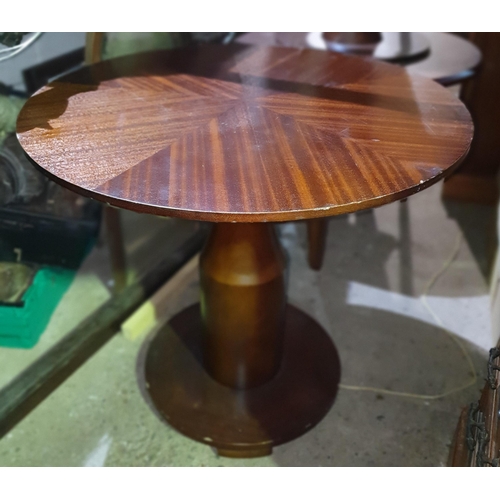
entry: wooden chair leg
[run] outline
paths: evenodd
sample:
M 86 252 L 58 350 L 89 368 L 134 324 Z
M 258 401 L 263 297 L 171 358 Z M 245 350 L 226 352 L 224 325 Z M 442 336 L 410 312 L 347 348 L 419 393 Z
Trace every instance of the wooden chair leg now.
M 308 261 L 311 268 L 315 270 L 320 270 L 322 266 L 325 252 L 327 235 L 328 233 L 328 218 L 319 218 L 315 219 L 307 220 L 308 244 Z
M 106 233 L 106 240 L 109 247 L 110 255 L 110 260 L 114 284 L 113 291 L 117 293 L 125 288 L 127 279 L 125 250 L 120 215 L 119 210 L 106 205 L 103 212 L 104 221 Z

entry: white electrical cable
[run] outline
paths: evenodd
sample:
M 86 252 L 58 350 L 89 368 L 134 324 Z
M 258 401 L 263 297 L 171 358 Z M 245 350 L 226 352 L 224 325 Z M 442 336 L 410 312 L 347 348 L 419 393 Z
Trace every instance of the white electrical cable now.
M 11 58 L 15 56 L 26 49 L 36 41 L 44 32 L 33 32 L 33 34 L 20 44 L 16 46 L 12 47 L 7 47 L 0 50 L 0 62 Z M 7 54 L 3 56 L 2 54 Z
M 432 309 L 428 303 L 427 297 L 430 290 L 437 280 L 448 268 L 455 259 L 459 252 L 462 241 L 462 234 L 459 232 L 456 243 L 450 256 L 444 263 L 442 267 L 435 273 L 426 285 L 420 299 L 435 321 L 442 329 L 457 345 L 462 352 L 466 360 L 472 375 L 470 381 L 464 384 L 439 394 L 428 395 L 397 391 L 373 387 L 339 384 L 339 388 L 356 391 L 369 391 L 383 394 L 429 400 L 435 400 L 463 390 L 473 385 L 477 382 L 477 375 L 471 357 L 461 341 L 450 331 L 446 329 L 438 316 Z

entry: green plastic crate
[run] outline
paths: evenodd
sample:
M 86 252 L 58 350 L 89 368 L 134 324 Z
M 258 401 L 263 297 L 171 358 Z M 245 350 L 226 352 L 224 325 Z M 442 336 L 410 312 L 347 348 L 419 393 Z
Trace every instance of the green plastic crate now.
M 31 348 L 36 344 L 44 331 L 53 313 L 63 296 L 70 286 L 76 274 L 75 270 L 53 267 L 42 267 L 37 272 L 31 285 L 23 296 L 24 305 L 20 307 L 6 306 L 0 306 L 0 346 L 16 348 Z

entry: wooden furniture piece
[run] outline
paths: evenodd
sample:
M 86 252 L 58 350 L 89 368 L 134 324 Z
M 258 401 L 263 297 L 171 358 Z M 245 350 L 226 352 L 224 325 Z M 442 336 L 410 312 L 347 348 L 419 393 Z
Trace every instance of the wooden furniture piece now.
M 389 62 L 406 61 L 426 57 L 429 53 L 430 47 L 430 43 L 426 37 L 419 33 L 399 32 L 319 32 L 317 33 L 308 33 L 306 40 L 308 44 L 311 48 L 325 49 L 348 54 L 371 56 Z
M 415 52 L 407 51 L 409 58 L 395 57 L 395 54 L 401 54 L 400 45 L 387 33 L 383 33 L 385 42 L 374 56 L 381 58 L 392 59 L 399 64 L 404 66 L 408 73 L 428 77 L 445 86 L 451 86 L 462 82 L 474 75 L 481 61 L 481 52 L 471 43 L 457 36 L 446 33 L 417 33 L 411 34 Z M 324 33 L 317 32 L 309 33 L 284 33 L 261 32 L 257 33 L 247 33 L 238 38 L 239 42 L 269 46 L 283 46 L 299 48 L 304 48 L 308 47 L 320 50 L 328 50 L 324 37 Z M 323 263 L 327 237 L 328 225 L 328 219 L 314 219 L 307 222 L 308 240 L 308 259 L 310 267 L 315 270 L 320 270 Z M 429 42 L 430 48 L 424 43 L 422 38 Z M 415 57 L 424 54 L 425 58 Z
M 500 113 L 500 97 L 498 84 L 500 77 L 500 32 L 495 32 L 468 33 L 467 41 L 476 45 L 482 51 L 483 61 L 476 77 L 468 81 L 462 86 L 460 97 L 469 110 L 473 118 L 475 129 L 475 133 L 470 153 L 466 161 L 455 174 L 444 183 L 442 195 L 444 199 L 465 202 L 471 202 L 486 205 L 497 205 L 499 201 L 499 186 L 498 175 L 500 168 L 500 121 L 498 117 Z
M 486 382 L 479 399 L 462 410 L 455 432 L 449 456 L 449 465 L 453 467 L 500 467 L 500 344 L 495 348 L 490 349 L 489 357 L 486 367 Z
M 338 354 L 327 333 L 312 318 L 286 302 L 286 260 L 271 222 L 319 218 L 375 207 L 410 196 L 440 180 L 457 166 L 469 150 L 473 127 L 467 110 L 449 91 L 427 79 L 409 75 L 396 65 L 319 51 L 234 44 L 207 46 L 119 58 L 92 65 L 54 81 L 32 96 L 18 115 L 18 137 L 27 154 L 49 177 L 73 190 L 124 209 L 215 222 L 200 259 L 201 302 L 177 314 L 144 348 L 139 362 L 142 391 L 161 417 L 185 435 L 216 448 L 221 456 L 258 456 L 268 454 L 275 446 L 300 436 L 320 421 L 335 400 L 340 373 Z

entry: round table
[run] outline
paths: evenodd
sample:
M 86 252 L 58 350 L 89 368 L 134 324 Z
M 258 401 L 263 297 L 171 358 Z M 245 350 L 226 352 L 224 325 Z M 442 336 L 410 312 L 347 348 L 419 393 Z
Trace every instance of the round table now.
M 110 60 L 81 69 L 45 86 L 29 99 L 17 119 L 18 138 L 29 157 L 52 179 L 77 192 L 115 206 L 141 212 L 214 222 L 213 228 L 200 258 L 201 301 L 178 314 L 145 344 L 140 359 L 140 380 L 145 396 L 160 417 L 185 435 L 216 448 L 221 456 L 260 456 L 270 453 L 273 447 L 302 435 L 322 419 L 335 400 L 340 374 L 338 354 L 328 334 L 309 316 L 286 302 L 286 259 L 275 232 L 275 222 L 325 217 L 383 205 L 420 191 L 450 173 L 466 155 L 474 132 L 469 114 L 459 100 L 434 81 L 409 74 L 396 66 L 372 60 L 319 51 L 231 44 L 149 53 Z

